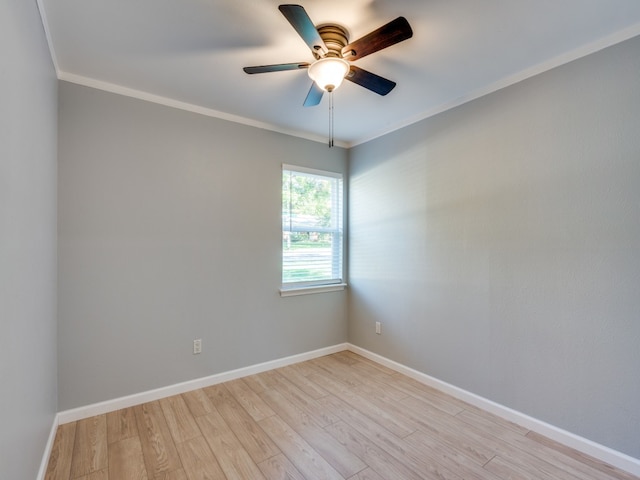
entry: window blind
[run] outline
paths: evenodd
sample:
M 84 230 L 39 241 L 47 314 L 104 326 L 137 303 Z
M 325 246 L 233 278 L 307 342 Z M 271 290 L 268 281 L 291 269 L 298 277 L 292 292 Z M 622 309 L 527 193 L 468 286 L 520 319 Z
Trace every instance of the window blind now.
M 288 287 L 342 283 L 343 261 L 343 198 L 342 176 L 336 173 L 287 165 L 283 165 L 282 196 L 282 284 Z

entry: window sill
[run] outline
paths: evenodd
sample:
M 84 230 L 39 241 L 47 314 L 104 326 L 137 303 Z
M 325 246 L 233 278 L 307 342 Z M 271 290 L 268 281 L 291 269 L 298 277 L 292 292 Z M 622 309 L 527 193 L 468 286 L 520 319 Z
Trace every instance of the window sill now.
M 314 286 L 300 287 L 284 288 L 280 289 L 280 297 L 286 297 L 313 294 L 340 291 L 344 290 L 348 285 L 345 283 L 340 283 L 338 284 L 320 285 Z

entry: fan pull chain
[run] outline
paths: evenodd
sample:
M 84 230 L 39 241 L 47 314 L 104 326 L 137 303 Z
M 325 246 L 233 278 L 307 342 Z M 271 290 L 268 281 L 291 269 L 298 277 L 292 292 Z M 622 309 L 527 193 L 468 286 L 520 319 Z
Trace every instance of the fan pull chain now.
M 332 148 L 334 145 L 334 105 L 333 92 L 329 92 L 329 148 Z

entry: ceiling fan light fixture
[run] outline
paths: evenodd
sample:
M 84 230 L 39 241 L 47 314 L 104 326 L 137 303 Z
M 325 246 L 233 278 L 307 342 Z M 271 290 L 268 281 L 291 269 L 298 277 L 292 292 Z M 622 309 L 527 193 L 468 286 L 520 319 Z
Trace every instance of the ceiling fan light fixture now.
M 350 64 L 346 61 L 340 58 L 334 57 L 327 57 L 318 60 L 309 66 L 308 71 L 309 76 L 323 91 L 331 92 L 339 87 L 345 77 L 350 69 Z

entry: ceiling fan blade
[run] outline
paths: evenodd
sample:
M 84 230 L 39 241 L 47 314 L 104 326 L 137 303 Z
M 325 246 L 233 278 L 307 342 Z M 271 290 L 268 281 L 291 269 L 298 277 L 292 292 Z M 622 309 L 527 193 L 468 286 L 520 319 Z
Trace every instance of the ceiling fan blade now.
M 342 54 L 345 59 L 349 61 L 353 61 L 412 37 L 413 32 L 407 20 L 403 17 L 399 17 L 344 47 L 342 50 Z
M 323 56 L 328 52 L 328 50 L 323 40 L 320 36 L 315 26 L 302 6 L 289 4 L 283 4 L 278 7 L 281 12 L 287 19 L 293 27 L 313 52 Z
M 271 72 L 291 70 L 304 69 L 309 67 L 309 63 L 303 62 L 295 63 L 278 64 L 258 66 L 244 67 L 243 69 L 245 73 L 250 74 L 266 73 Z
M 382 96 L 387 95 L 396 85 L 396 83 L 392 81 L 355 66 L 351 65 L 349 73 L 346 75 L 345 79 L 357 84 Z
M 317 86 L 316 82 L 313 82 L 310 89 L 304 102 L 304 107 L 310 107 L 315 106 L 319 104 L 323 96 L 324 90 Z

